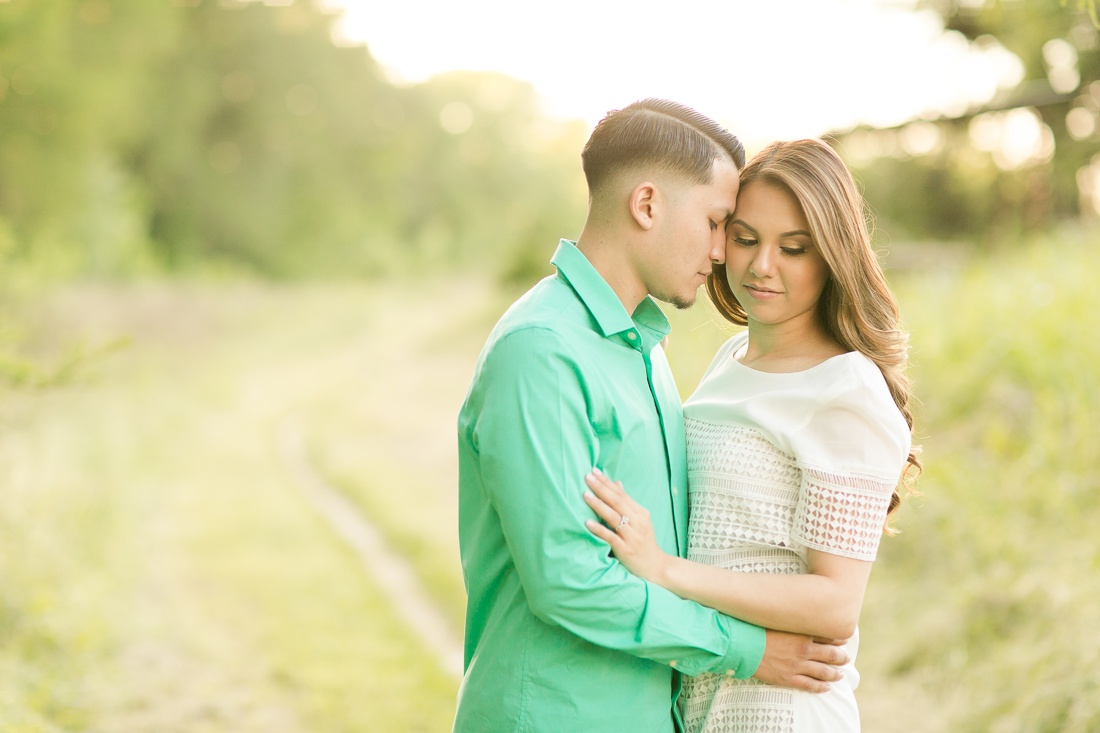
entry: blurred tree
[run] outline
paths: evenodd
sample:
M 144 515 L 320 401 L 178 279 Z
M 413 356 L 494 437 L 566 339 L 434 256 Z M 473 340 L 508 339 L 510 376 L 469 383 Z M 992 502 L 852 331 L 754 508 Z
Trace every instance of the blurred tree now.
M 276 8 L 255 3 L 222 5 L 205 3 L 183 10 L 177 40 L 155 67 L 155 76 L 171 82 L 159 85 L 145 110 L 149 133 L 125 152 L 131 166 L 147 185 L 151 217 L 150 234 L 162 259 L 173 267 L 221 261 L 280 276 L 320 269 L 371 271 L 376 264 L 368 245 L 376 218 L 387 208 L 386 189 L 374 163 L 374 153 L 389 142 L 371 113 L 391 93 L 382 82 L 371 59 L 362 48 L 335 48 L 330 41 L 330 18 L 301 3 Z
M 412 124 L 405 129 L 408 154 L 401 179 L 403 223 L 401 230 L 420 255 L 448 265 L 479 260 L 492 271 L 505 270 L 508 277 L 526 277 L 522 263 L 528 252 L 537 252 L 536 258 L 546 264 L 559 237 L 577 234 L 584 215 L 585 195 L 580 176 L 578 130 L 574 127 L 561 127 L 541 119 L 536 94 L 531 86 L 494 73 L 454 72 L 439 76 L 418 87 Z
M 578 132 L 575 127 L 547 126 L 531 86 L 495 74 L 451 74 L 408 88 L 388 83 L 365 47 L 339 47 L 331 41 L 334 17 L 307 0 L 272 4 L 239 0 L 178 0 L 173 4 L 126 0 L 8 0 L 0 3 L 0 214 L 15 243 L 0 254 L 9 264 L 57 276 L 118 275 L 151 269 L 245 269 L 277 277 L 329 274 L 368 275 L 403 269 L 478 265 L 517 277 L 529 247 L 545 262 L 557 237 L 578 226 L 584 203 L 577 162 Z
M 932 9 L 943 17 L 946 31 L 960 33 L 980 49 L 999 44 L 1019 58 L 1025 72 L 1019 85 L 984 105 L 959 116 L 916 122 L 891 130 L 854 130 L 838 136 L 838 147 L 845 152 L 865 184 L 868 201 L 887 227 L 909 237 L 974 238 L 987 244 L 1064 220 L 1097 213 L 1092 199 L 1100 190 L 1100 158 L 1096 158 L 1100 131 L 1100 32 L 1092 19 L 1094 9 L 1079 1 L 1072 7 L 1064 0 L 922 0 L 920 7 Z
M 28 259 L 53 271 L 96 273 L 140 265 L 142 241 L 139 188 L 113 154 L 113 150 L 143 133 L 141 102 L 149 84 L 143 67 L 171 33 L 172 9 L 139 0 L 10 0 L 0 10 L 0 217 L 7 219 L 16 240 L 8 259 Z
M 1091 161 L 1100 138 L 1096 117 L 1100 107 L 1100 89 L 1092 84 L 1100 79 L 1100 34 L 1084 2 L 1075 2 L 1071 8 L 1065 0 L 1001 0 L 976 6 L 954 0 L 925 0 L 944 16 L 948 30 L 957 30 L 974 42 L 991 35 L 1023 62 L 1025 71 L 1024 80 L 1002 107 L 1012 103 L 1032 107 L 1053 135 L 1054 153 L 1044 177 L 1048 191 L 1031 189 L 1037 195 L 1046 195 L 1049 214 L 1044 220 L 1078 215 L 1079 209 L 1077 171 Z M 1091 131 L 1072 129 L 1070 112 L 1078 107 L 1092 116 Z

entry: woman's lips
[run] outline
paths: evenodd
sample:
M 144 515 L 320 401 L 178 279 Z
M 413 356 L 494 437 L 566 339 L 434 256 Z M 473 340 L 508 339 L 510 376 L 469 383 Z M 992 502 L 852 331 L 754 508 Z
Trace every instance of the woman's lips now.
M 748 292 L 751 297 L 760 300 L 769 300 L 774 298 L 781 294 L 780 292 L 756 286 L 746 284 L 744 287 Z

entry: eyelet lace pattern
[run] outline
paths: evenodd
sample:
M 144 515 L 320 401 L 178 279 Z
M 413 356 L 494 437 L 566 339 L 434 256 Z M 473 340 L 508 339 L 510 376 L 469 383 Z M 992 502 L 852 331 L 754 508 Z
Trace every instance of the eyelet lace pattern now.
M 893 485 L 867 476 L 843 476 L 799 464 L 755 428 L 735 425 L 717 425 L 689 417 L 686 421 L 690 517 L 687 555 L 691 560 L 742 572 L 788 574 L 805 573 L 807 547 L 862 560 L 874 560 Z M 728 676 L 710 673 L 684 679 L 681 705 L 687 733 L 790 733 L 794 726 L 793 691 L 753 680 L 738 680 Z

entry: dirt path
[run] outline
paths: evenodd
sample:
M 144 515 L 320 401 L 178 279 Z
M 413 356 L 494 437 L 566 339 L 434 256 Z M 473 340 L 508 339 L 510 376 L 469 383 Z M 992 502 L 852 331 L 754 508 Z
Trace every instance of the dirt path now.
M 454 591 L 458 563 L 447 532 L 425 529 L 451 527 L 453 486 L 434 469 L 419 481 L 433 496 L 422 500 L 424 523 L 401 546 L 378 539 L 393 532 L 393 518 L 383 513 L 362 521 L 363 501 L 346 502 L 327 471 L 304 458 L 302 440 L 282 417 L 299 414 L 309 431 L 309 456 L 345 446 L 351 450 L 341 478 L 368 497 L 405 475 L 386 475 L 372 460 L 385 446 L 362 447 L 388 434 L 393 444 L 416 440 L 426 466 L 449 466 L 440 435 L 450 432 L 449 407 L 429 401 L 424 416 L 407 392 L 400 427 L 387 422 L 386 402 L 363 406 L 401 375 L 398 355 L 374 369 L 362 369 L 390 332 L 405 327 L 409 348 L 418 349 L 440 324 L 426 303 L 353 288 L 169 285 L 74 289 L 43 299 L 27 328 L 43 335 L 43 354 L 75 342 L 94 344 L 125 338 L 129 344 L 91 367 L 87 380 L 42 397 L 26 396 L 26 416 L 9 401 L 0 442 L 0 481 L 19 486 L 18 502 L 0 507 L 0 525 L 26 528 L 0 536 L 0 554 L 25 559 L 11 578 L 28 589 L 15 599 L 27 625 L 42 619 L 68 663 L 45 666 L 33 656 L 8 659 L 4 653 L 37 654 L 31 647 L 0 650 L 0 663 L 25 665 L 55 697 L 19 698 L 27 684 L 0 678 L 0 730 L 27 719 L 79 720 L 90 733 L 298 733 L 304 730 L 438 731 L 450 726 L 461 660 L 453 614 L 463 601 L 452 597 L 449 618 L 436 609 Z M 434 572 L 442 578 L 429 598 L 423 580 Z M 22 520 L 33 509 L 34 525 Z
M 462 645 L 451 631 L 444 615 L 430 598 L 407 560 L 389 547 L 380 531 L 343 495 L 324 481 L 311 464 L 305 452 L 301 425 L 292 418 L 286 418 L 279 423 L 278 432 L 279 453 L 284 465 L 316 511 L 323 516 L 335 533 L 354 549 L 366 570 L 380 587 L 396 613 L 422 642 L 427 653 L 436 659 L 442 672 L 461 678 L 463 663 Z

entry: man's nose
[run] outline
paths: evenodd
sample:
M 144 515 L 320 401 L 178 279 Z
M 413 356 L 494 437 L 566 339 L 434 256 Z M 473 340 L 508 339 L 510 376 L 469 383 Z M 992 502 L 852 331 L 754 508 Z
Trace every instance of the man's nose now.
M 712 242 L 712 247 L 710 255 L 711 264 L 720 265 L 725 263 L 725 257 L 726 235 L 724 229 L 720 229 L 716 234 Z

